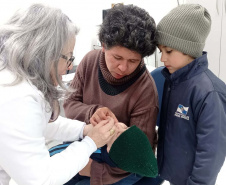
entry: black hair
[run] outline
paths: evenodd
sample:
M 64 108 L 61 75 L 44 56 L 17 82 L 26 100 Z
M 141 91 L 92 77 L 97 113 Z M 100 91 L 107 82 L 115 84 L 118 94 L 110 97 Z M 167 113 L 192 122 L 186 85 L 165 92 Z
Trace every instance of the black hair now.
M 157 44 L 156 37 L 156 25 L 154 19 L 150 16 L 148 12 L 143 9 L 133 5 L 124 5 L 118 4 L 120 5 L 115 6 L 107 11 L 107 15 L 106 15 L 100 28 L 99 35 L 99 39 L 106 49 L 110 49 L 112 47 L 117 46 L 121 46 L 137 52 L 143 57 L 148 56 L 154 53 Z

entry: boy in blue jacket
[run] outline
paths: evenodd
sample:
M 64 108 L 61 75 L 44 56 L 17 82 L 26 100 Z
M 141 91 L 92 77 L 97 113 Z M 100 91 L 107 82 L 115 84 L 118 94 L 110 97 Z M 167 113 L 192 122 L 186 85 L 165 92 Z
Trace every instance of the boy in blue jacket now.
M 165 66 L 162 72 L 165 77 L 164 89 L 161 112 L 161 119 L 159 129 L 159 140 L 157 154 L 159 173 L 162 178 L 169 181 L 172 185 L 214 185 L 218 174 L 224 162 L 226 154 L 226 85 L 208 69 L 207 53 L 203 51 L 206 39 L 209 33 L 211 25 L 211 17 L 207 10 L 202 6 L 195 4 L 184 4 L 173 9 L 160 21 L 157 27 L 158 35 L 157 39 L 159 48 L 162 54 L 161 59 Z

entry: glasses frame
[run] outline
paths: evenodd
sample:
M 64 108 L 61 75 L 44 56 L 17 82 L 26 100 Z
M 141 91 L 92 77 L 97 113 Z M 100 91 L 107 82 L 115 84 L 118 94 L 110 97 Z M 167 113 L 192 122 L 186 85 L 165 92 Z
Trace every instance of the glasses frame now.
M 73 55 L 68 59 L 69 58 L 65 55 L 61 54 L 60 57 L 66 60 L 67 64 L 68 69 L 69 68 L 73 62 L 75 58 Z

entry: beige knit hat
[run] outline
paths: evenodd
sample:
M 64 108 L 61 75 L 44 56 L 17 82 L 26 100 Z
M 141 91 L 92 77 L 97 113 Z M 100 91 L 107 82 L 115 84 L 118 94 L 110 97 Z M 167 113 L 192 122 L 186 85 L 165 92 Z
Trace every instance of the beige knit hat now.
M 165 16 L 162 19 L 157 26 L 157 31 L 158 33 L 157 38 L 158 44 L 170 47 L 190 56 L 196 58 L 202 55 L 202 52 L 205 45 L 205 41 L 210 31 L 211 25 L 211 17 L 209 13 L 205 8 L 200 5 L 196 4 L 184 4 L 177 7 L 172 10 Z

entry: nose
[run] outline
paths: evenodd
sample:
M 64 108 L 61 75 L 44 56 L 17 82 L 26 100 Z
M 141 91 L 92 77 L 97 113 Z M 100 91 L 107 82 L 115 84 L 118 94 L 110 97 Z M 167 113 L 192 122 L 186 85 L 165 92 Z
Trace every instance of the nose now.
M 166 62 L 166 57 L 162 52 L 161 55 L 160 61 L 162 62 Z
M 122 61 L 121 60 L 118 66 L 119 70 L 123 72 L 125 72 L 127 70 L 128 66 L 127 65 L 127 61 L 125 60 Z

